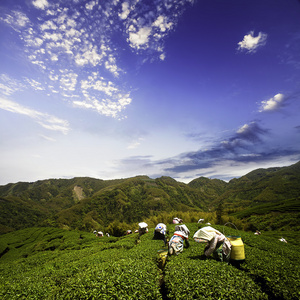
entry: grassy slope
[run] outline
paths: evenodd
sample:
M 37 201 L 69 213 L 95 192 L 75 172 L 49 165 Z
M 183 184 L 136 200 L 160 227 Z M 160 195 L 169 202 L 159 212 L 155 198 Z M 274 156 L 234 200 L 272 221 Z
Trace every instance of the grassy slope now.
M 157 263 L 157 251 L 163 247 L 163 241 L 152 240 L 152 228 L 148 233 L 141 237 L 141 243 L 137 242 L 138 235 L 134 234 L 119 238 L 111 237 L 98 238 L 90 233 L 75 231 L 65 231 L 53 228 L 30 228 L 0 236 L 0 298 L 5 299 L 78 299 L 130 299 L 191 299 L 195 298 L 200 299 L 299 299 L 300 282 L 299 263 L 300 256 L 298 252 L 299 240 L 294 240 L 292 234 L 284 237 L 288 240 L 288 244 L 283 243 L 278 240 L 283 233 L 274 232 L 257 236 L 251 233 L 239 232 L 228 227 L 214 226 L 226 234 L 241 234 L 245 245 L 246 261 L 239 270 L 233 266 L 218 262 L 211 258 L 204 261 L 200 259 L 204 245 L 195 243 L 191 238 L 191 246 L 178 256 L 169 257 L 165 268 L 161 270 Z M 191 232 L 191 237 L 198 228 L 198 223 L 187 224 Z M 168 228 L 171 236 L 175 226 L 169 223 Z

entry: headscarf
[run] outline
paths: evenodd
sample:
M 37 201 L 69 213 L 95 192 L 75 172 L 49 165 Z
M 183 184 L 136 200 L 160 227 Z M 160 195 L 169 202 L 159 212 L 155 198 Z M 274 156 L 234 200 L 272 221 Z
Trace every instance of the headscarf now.
M 155 231 L 160 233 L 164 235 L 166 234 L 167 227 L 166 226 L 164 223 L 161 223 L 157 224 L 157 225 L 155 229 Z
M 190 232 L 186 225 L 182 224 L 184 225 L 177 225 L 175 226 L 175 230 L 174 234 L 178 234 L 184 237 L 184 238 L 188 238 Z
M 200 229 L 194 234 L 193 238 L 200 239 L 200 242 L 202 239 L 206 241 L 211 241 L 217 233 L 218 234 L 222 234 L 219 231 L 209 226 L 207 226 Z
M 139 228 L 144 228 L 148 227 L 148 224 L 144 222 L 142 222 L 138 224 L 139 226 Z

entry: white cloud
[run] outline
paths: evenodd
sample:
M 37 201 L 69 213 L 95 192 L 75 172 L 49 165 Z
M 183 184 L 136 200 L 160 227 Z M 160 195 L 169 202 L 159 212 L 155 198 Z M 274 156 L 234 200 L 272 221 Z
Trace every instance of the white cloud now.
M 47 40 L 51 40 L 55 42 L 60 41 L 58 40 L 62 40 L 62 34 L 60 33 L 53 33 L 45 32 L 45 35 L 44 33 L 43 38 Z
M 125 20 L 128 16 L 130 12 L 129 3 L 127 2 L 123 2 L 122 5 L 122 13 L 119 13 L 119 17 L 123 20 Z
M 51 61 L 58 61 L 58 56 L 56 54 L 52 54 L 51 57 Z
M 121 58 L 116 51 L 121 50 L 118 43 L 114 44 L 112 36 L 118 29 L 127 34 L 126 40 L 132 50 L 144 50 L 146 55 L 154 55 L 163 61 L 165 57 L 163 40 L 175 25 L 189 0 L 177 0 L 169 1 L 166 5 L 165 1 L 154 1 L 153 5 L 145 7 L 144 2 L 137 0 L 118 0 L 101 2 L 97 0 L 78 1 L 74 6 L 75 0 L 67 1 L 31 0 L 32 5 L 38 9 L 32 21 L 24 14 L 20 12 L 12 12 L 6 16 L 4 21 L 11 27 L 18 32 L 24 47 L 24 52 L 32 64 L 39 67 L 34 69 L 43 74 L 35 78 L 45 78 L 43 86 L 33 80 L 25 80 L 26 84 L 37 90 L 45 89 L 47 95 L 59 93 L 70 102 L 73 96 L 82 97 L 82 102 L 77 101 L 71 102 L 78 107 L 93 109 L 100 113 L 118 118 L 120 114 L 131 102 L 130 91 L 124 89 L 119 83 L 121 79 L 120 74 L 127 74 L 119 65 L 119 58 Z M 0 90 L 4 96 L 13 93 L 13 86 L 0 82 Z M 96 71 L 101 77 L 94 78 L 92 74 Z
M 74 102 L 73 100 L 73 103 L 75 106 L 84 108 L 88 109 L 92 109 L 94 108 L 93 104 L 89 103 L 88 103 L 85 101 L 79 101 L 75 100 Z
M 96 2 L 94 1 L 90 1 L 88 4 L 87 2 L 85 6 L 87 10 L 92 10 L 93 8 L 96 4 Z
M 111 72 L 115 77 L 118 77 L 119 73 L 119 69 L 116 63 L 116 61 L 115 56 L 114 58 L 111 54 L 108 56 L 108 60 L 105 63 L 105 68 Z
M 160 58 L 162 61 L 165 60 L 166 55 L 163 53 L 160 55 Z
M 42 43 L 43 45 L 43 40 L 37 37 L 38 38 L 28 38 L 28 40 L 26 41 L 29 46 L 34 47 L 36 48 L 41 47 Z
M 267 100 L 261 102 L 261 107 L 259 111 L 259 112 L 270 111 L 274 111 L 280 109 L 283 104 L 286 98 L 283 94 L 279 93 L 273 97 Z
M 45 90 L 45 89 L 40 82 L 38 82 L 35 80 L 27 78 L 26 80 L 30 85 L 33 89 L 37 91 L 38 90 L 40 91 Z
M 12 78 L 6 74 L 1 74 L 0 77 L 0 93 L 1 93 L 6 96 L 10 96 L 11 95 L 15 92 L 20 91 L 25 89 L 25 85 L 19 81 Z
M 128 36 L 127 41 L 130 47 L 140 53 L 143 49 L 145 54 L 158 57 L 163 60 L 165 56 L 160 54 L 164 51 L 164 40 L 170 32 L 176 25 L 180 17 L 188 4 L 192 4 L 194 1 L 186 0 L 175 0 L 171 1 L 153 1 L 151 8 L 146 6 L 143 1 L 137 1 L 129 7 L 128 1 L 122 3 L 122 13 L 119 14 L 119 17 L 124 20 L 125 29 Z
M 16 19 L 15 20 L 16 24 L 21 27 L 22 27 L 26 26 L 29 22 L 29 20 L 27 16 L 21 12 L 15 12 Z
M 140 49 L 141 46 L 147 44 L 149 40 L 149 38 L 151 31 L 151 27 L 143 27 L 139 29 L 138 32 L 129 32 L 129 36 L 130 46 L 137 49 Z
M 69 73 L 67 69 L 67 73 L 62 75 L 60 79 L 60 88 L 65 91 L 75 91 L 76 86 L 77 82 L 77 79 L 78 75 L 74 73 L 70 72 Z
M 249 126 L 250 125 L 246 124 L 244 125 L 237 130 L 237 133 L 243 133 L 248 131 L 249 130 Z
M 89 76 L 88 79 L 84 80 L 81 81 L 81 89 L 86 91 L 90 89 L 96 90 L 97 91 L 102 92 L 107 96 L 111 96 L 115 93 L 119 92 L 118 90 L 111 81 L 107 81 L 102 77 L 98 77 L 98 73 L 94 73 L 93 76 Z
M 49 21 L 45 21 L 42 25 L 41 23 L 40 28 L 42 31 L 49 30 L 55 30 L 57 29 L 57 25 L 51 20 L 47 20 Z
M 31 3 L 36 7 L 36 8 L 41 9 L 43 10 L 49 6 L 49 2 L 48 4 L 47 0 L 36 0 Z
M 79 107 L 89 109 L 96 110 L 99 114 L 112 117 L 115 118 L 119 118 L 119 114 L 122 110 L 126 109 L 124 108 L 131 103 L 131 97 L 127 97 L 119 93 L 116 97 L 116 100 L 105 99 L 105 98 L 101 100 L 97 100 L 95 97 L 88 95 L 89 96 L 86 101 L 73 101 L 73 105 Z M 118 100 L 117 98 L 118 96 L 119 98 Z
M 171 22 L 167 22 L 167 18 L 161 15 L 156 19 L 156 20 L 152 25 L 159 28 L 161 32 L 165 32 L 167 30 L 171 29 L 173 25 L 173 23 Z
M 260 32 L 259 33 L 255 38 L 253 30 L 249 34 L 245 35 L 242 41 L 238 43 L 238 50 L 242 51 L 244 50 L 248 52 L 246 53 L 252 53 L 256 52 L 257 48 L 265 45 L 266 44 L 267 34 Z
M 129 145 L 128 145 L 127 149 L 134 149 L 138 147 L 138 145 L 139 147 L 141 143 L 144 139 L 142 138 L 137 139 L 139 140 L 134 141 Z
M 5 18 L 0 18 L 0 20 L 4 22 L 13 28 L 14 30 L 19 32 L 23 27 L 27 26 L 30 22 L 29 18 L 23 13 L 18 11 L 12 11 L 11 15 L 6 15 Z
M 10 100 L 4 99 L 5 98 L 0 98 L 0 109 L 2 109 L 10 112 L 19 114 L 27 116 L 33 119 L 39 124 L 43 127 L 49 130 L 59 131 L 63 133 L 63 134 L 67 134 L 70 129 L 68 121 L 60 119 L 54 116 L 43 113 L 33 109 L 28 108 Z
M 50 137 L 40 134 L 39 136 L 44 139 L 51 142 L 56 142 L 56 140 L 51 137 Z
M 87 64 L 90 64 L 94 66 L 98 65 L 103 57 L 103 55 L 98 53 L 98 51 L 97 46 L 94 46 L 90 45 L 87 49 L 83 49 L 83 52 L 76 55 L 75 60 L 76 64 L 80 66 L 83 66 Z

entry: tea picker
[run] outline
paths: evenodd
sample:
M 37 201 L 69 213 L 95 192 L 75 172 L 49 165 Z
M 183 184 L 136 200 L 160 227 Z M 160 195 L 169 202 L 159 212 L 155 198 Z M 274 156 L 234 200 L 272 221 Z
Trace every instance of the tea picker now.
M 184 225 L 176 225 L 175 227 L 175 231 L 172 237 L 169 242 L 168 247 L 168 252 L 171 256 L 173 254 L 177 255 L 183 251 L 184 245 L 186 249 L 187 248 L 189 247 L 189 242 L 188 237 L 190 232 L 186 225 L 182 224 Z
M 173 220 L 173 224 L 178 224 L 183 223 L 183 220 L 177 217 L 174 217 Z
M 167 242 L 166 234 L 167 232 L 167 228 L 165 224 L 163 223 L 158 223 L 156 227 L 155 226 L 154 235 L 153 239 L 162 240 L 164 241 L 164 246 L 166 246 Z
M 228 239 L 222 233 L 210 226 L 207 226 L 200 229 L 195 233 L 193 237 L 196 242 L 200 242 L 200 243 L 204 242 L 207 243 L 207 244 L 204 250 L 204 259 L 212 254 L 218 260 L 226 262 L 229 262 L 231 250 L 231 245 Z
M 139 237 L 144 234 L 148 232 L 148 224 L 144 222 L 142 222 L 137 225 L 139 225 L 138 234 L 139 232 Z

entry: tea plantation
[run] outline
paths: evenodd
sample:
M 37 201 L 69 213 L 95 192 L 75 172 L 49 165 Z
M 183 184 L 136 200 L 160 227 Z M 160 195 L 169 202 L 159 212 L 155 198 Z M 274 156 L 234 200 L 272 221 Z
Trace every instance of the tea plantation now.
M 205 260 L 201 257 L 205 245 L 193 241 L 192 237 L 199 224 L 192 223 L 187 225 L 191 232 L 190 247 L 178 256 L 168 257 L 163 268 L 159 262 L 157 251 L 163 248 L 163 241 L 153 239 L 153 228 L 139 240 L 136 233 L 119 238 L 113 237 L 97 237 L 91 233 L 50 228 L 31 228 L 17 231 L 0 236 L 0 299 L 7 299 L 300 299 L 300 256 L 297 243 L 289 235 L 287 244 L 279 241 L 282 233 L 278 232 L 256 236 L 252 233 L 242 232 L 224 226 L 213 226 L 227 235 L 241 234 L 245 247 L 246 261 L 238 267 L 215 261 L 212 257 Z M 168 227 L 170 238 L 175 228 L 171 223 Z

